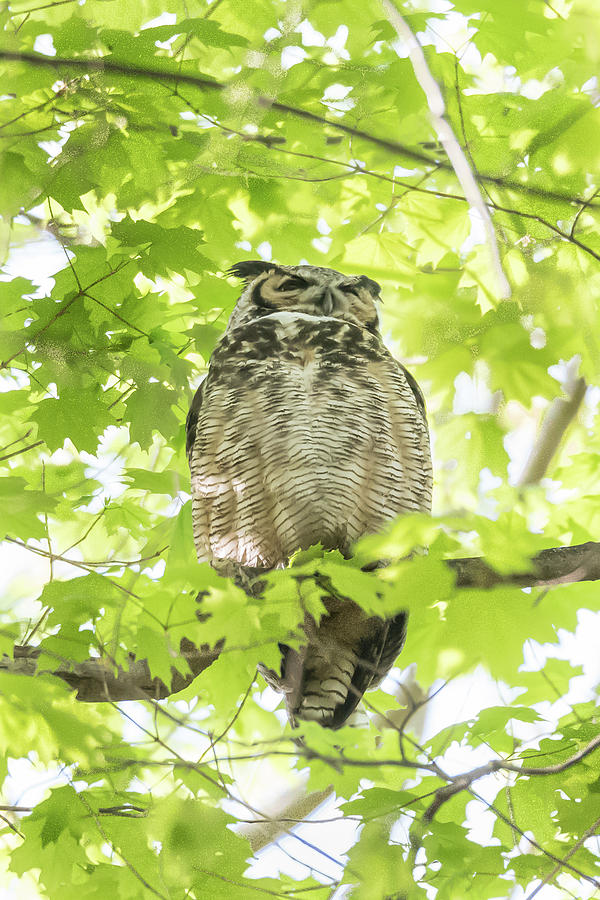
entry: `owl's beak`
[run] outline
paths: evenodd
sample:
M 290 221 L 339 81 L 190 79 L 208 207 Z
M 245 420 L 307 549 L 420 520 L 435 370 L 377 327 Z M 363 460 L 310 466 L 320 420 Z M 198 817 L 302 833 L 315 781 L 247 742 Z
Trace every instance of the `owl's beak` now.
M 331 290 L 328 288 L 326 288 L 322 296 L 321 301 L 321 305 L 323 312 L 324 316 L 330 316 L 333 310 L 334 306 L 334 299 Z

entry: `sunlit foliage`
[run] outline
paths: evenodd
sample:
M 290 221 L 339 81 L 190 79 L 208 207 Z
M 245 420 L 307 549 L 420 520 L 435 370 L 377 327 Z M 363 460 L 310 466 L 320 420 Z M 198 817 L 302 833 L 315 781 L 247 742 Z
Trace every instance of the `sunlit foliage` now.
M 457 589 L 444 558 L 484 554 L 500 572 L 521 571 L 540 549 L 598 539 L 600 449 L 597 436 L 599 353 L 600 28 L 596 0 L 430 0 L 396 5 L 424 47 L 427 64 L 444 95 L 447 116 L 490 212 L 511 296 L 502 298 L 489 244 L 442 147 L 412 61 L 378 0 L 255 0 L 176 3 L 18 0 L 2 5 L 0 116 L 0 446 L 2 651 L 12 658 L 14 645 L 38 645 L 37 673 L 0 671 L 5 885 L 19 883 L 20 896 L 148 898 L 221 897 L 483 898 L 600 896 L 598 753 L 576 754 L 600 742 L 593 669 L 573 649 L 579 611 L 599 609 L 595 582 L 540 588 Z M 293 264 L 303 261 L 369 275 L 383 284 L 383 329 L 389 346 L 412 370 L 427 395 L 436 471 L 434 518 L 407 518 L 359 546 L 355 561 L 316 552 L 271 577 L 262 596 L 253 599 L 194 559 L 184 432 L 186 409 L 235 301 L 237 286 L 223 274 L 235 260 L 258 257 Z M 382 615 L 410 609 L 409 635 L 399 666 L 368 702 L 364 726 L 329 733 L 312 725 L 293 735 L 255 668 L 278 663 L 278 640 L 295 641 L 305 608 L 319 614 L 324 584 Z M 227 639 L 219 659 L 180 693 L 160 702 L 83 704 L 51 671 L 100 657 L 110 673 L 141 658 L 165 684 L 190 672 L 180 650 L 182 637 L 199 646 Z M 333 790 L 337 796 L 304 834 L 316 848 L 305 868 L 306 845 L 288 836 L 268 863 L 253 864 L 249 841 L 228 826 L 274 813 L 280 790 Z M 520 486 L 519 477 L 545 410 L 577 376 L 586 378 L 587 396 L 540 484 Z M 359 565 L 383 557 L 390 567 L 366 574 Z M 343 817 L 354 831 L 332 850 Z M 588 611 L 580 619 L 598 634 L 598 619 Z M 490 764 L 480 777 L 452 779 Z M 519 775 L 520 764 L 546 771 Z

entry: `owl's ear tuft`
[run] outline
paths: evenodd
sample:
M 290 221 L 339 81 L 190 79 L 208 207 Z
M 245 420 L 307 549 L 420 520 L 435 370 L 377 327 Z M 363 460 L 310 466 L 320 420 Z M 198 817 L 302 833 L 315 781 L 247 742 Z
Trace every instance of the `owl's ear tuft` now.
M 379 296 L 381 290 L 381 286 L 375 281 L 371 279 L 366 276 L 361 276 L 359 280 L 360 286 L 369 289 L 374 296 Z
M 244 260 L 234 264 L 227 270 L 226 274 L 245 280 L 248 283 L 264 272 L 272 270 L 278 267 L 273 263 L 262 260 Z

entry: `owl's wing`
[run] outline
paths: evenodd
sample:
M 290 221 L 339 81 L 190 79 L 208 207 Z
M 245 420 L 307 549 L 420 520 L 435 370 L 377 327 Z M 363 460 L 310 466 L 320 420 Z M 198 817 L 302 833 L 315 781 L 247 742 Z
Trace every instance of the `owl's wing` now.
M 398 368 L 403 374 L 408 384 L 411 389 L 418 407 L 424 419 L 425 419 L 426 415 L 425 401 L 424 396 L 417 382 L 410 372 L 400 363 L 396 360 L 394 360 Z
M 203 390 L 206 382 L 204 380 L 198 388 L 194 396 L 186 420 L 186 452 L 191 465 L 192 453 L 196 437 L 196 432 L 198 420 L 203 400 Z

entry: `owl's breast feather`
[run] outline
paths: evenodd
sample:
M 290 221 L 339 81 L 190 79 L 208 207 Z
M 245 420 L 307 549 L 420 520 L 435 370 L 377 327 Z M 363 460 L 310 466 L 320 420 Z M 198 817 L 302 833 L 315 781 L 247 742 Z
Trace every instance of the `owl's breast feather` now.
M 377 318 L 365 318 L 349 297 L 343 306 L 346 318 L 316 315 L 296 309 L 275 310 L 273 292 L 263 295 L 259 282 L 250 284 L 211 358 L 208 375 L 194 398 L 187 423 L 188 449 L 192 479 L 192 519 L 199 560 L 260 569 L 284 566 L 294 551 L 318 544 L 347 553 L 361 536 L 379 530 L 396 515 L 413 510 L 429 510 L 431 501 L 431 461 L 423 397 L 414 379 L 388 352 L 377 329 Z M 271 673 L 285 693 L 290 719 L 314 719 L 334 729 L 345 721 L 365 689 L 388 670 L 403 641 L 406 617 L 401 613 L 389 622 L 367 617 L 355 604 L 335 604 L 329 597 L 326 616 L 318 625 L 308 617 L 304 624 L 307 645 L 298 651 L 285 648 L 280 679 Z M 301 278 L 326 271 L 310 268 L 298 270 Z M 374 312 L 373 295 L 366 305 Z M 295 302 L 288 291 L 284 303 Z
M 377 361 L 384 357 L 392 360 L 379 337 L 348 321 L 334 317 L 316 316 L 300 312 L 283 311 L 264 315 L 227 333 L 213 355 L 211 362 L 211 373 L 216 374 L 223 368 L 229 369 L 230 376 L 235 377 L 235 369 L 242 378 L 262 368 L 261 363 L 267 362 L 266 371 L 275 370 L 281 363 L 290 362 L 307 368 L 315 364 L 343 368 L 347 371 L 363 365 L 368 361 Z
M 428 505 L 427 472 L 418 473 L 417 460 L 423 460 L 427 429 L 409 382 L 378 336 L 344 320 L 287 311 L 265 315 L 228 332 L 213 355 L 204 388 L 191 458 L 197 545 L 201 558 L 230 558 L 245 564 L 280 565 L 296 550 L 318 543 L 344 551 L 363 534 L 373 532 L 398 513 Z

